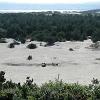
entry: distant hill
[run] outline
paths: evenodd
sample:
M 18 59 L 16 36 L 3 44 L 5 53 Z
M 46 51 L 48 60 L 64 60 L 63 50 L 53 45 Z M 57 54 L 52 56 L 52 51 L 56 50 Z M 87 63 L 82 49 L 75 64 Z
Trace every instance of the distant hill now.
M 100 9 L 94 9 L 92 10 L 82 11 L 82 13 L 93 13 L 91 14 L 96 13 L 100 13 Z

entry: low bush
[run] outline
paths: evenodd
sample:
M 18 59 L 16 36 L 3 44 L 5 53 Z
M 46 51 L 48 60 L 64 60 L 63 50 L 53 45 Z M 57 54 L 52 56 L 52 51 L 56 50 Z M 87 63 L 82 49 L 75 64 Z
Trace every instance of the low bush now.
M 73 48 L 69 48 L 69 51 L 74 51 L 74 49 Z
M 27 58 L 27 60 L 32 60 L 32 56 L 30 54 Z
M 36 44 L 32 44 L 32 43 L 26 46 L 28 47 L 26 48 L 33 49 L 37 48 Z
M 14 48 L 15 47 L 14 43 L 11 43 L 7 46 L 10 48 Z
M 22 39 L 21 42 L 23 44 L 25 44 L 26 40 L 24 39 Z

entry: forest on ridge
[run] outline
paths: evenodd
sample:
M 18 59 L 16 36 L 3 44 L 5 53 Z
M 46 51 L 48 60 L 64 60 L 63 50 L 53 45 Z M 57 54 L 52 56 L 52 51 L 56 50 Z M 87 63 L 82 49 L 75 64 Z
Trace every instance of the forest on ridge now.
M 0 13 L 0 38 L 13 38 L 20 41 L 21 40 L 28 38 L 30 38 L 33 40 L 49 42 L 50 41 L 54 42 L 59 41 L 64 41 L 69 40 L 74 41 L 72 40 L 78 41 L 82 41 L 86 39 L 87 39 L 88 36 L 91 36 L 93 41 L 95 42 L 99 40 L 100 40 L 100 15 L 98 14 L 66 14 L 58 12 L 34 12 L 32 13 Z

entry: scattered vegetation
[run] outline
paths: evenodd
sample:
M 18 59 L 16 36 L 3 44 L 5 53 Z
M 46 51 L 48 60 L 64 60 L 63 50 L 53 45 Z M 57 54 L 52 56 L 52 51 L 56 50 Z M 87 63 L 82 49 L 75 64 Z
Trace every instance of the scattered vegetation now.
M 74 51 L 74 49 L 73 48 L 69 48 L 69 51 Z
M 36 49 L 37 48 L 36 44 L 32 44 L 32 43 L 28 45 L 27 48 L 32 49 Z
M 20 40 L 22 44 L 25 44 L 26 40 L 24 39 L 22 39 Z
M 32 56 L 30 54 L 27 59 L 28 60 L 32 60 Z
M 37 86 L 34 82 L 33 84 L 33 79 L 32 79 L 29 77 L 26 78 L 26 82 L 25 83 L 21 85 L 20 83 L 14 83 L 11 81 L 6 81 L 5 76 L 4 78 L 5 72 L 1 71 L 0 74 L 0 100 L 99 100 L 100 98 L 100 85 L 98 79 L 94 79 L 93 77 L 92 83 L 88 86 L 82 85 L 77 84 L 79 83 L 72 84 L 68 84 L 63 82 L 62 80 L 56 79 L 54 82 L 50 81 L 47 83 L 45 83 L 40 86 Z
M 100 41 L 99 43 L 98 41 L 90 45 L 91 48 L 98 49 L 100 46 Z
M 52 42 L 47 42 L 47 44 L 45 44 L 45 47 L 52 46 L 54 45 L 54 42 L 50 41 Z
M 14 48 L 15 47 L 14 43 L 11 43 L 7 46 L 10 48 Z
M 100 58 L 96 58 L 96 60 L 100 60 Z

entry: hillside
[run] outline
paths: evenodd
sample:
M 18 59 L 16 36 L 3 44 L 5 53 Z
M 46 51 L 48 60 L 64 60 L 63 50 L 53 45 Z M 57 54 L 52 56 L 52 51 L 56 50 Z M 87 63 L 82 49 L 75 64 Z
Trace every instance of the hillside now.
M 100 9 L 95 9 L 91 10 L 87 10 L 82 12 L 82 13 L 86 13 L 95 14 L 100 13 Z
M 31 40 L 35 40 L 40 41 L 49 42 L 53 41 L 52 42 L 60 41 L 62 42 L 67 40 L 74 41 L 82 41 L 86 39 L 87 39 L 88 36 L 91 36 L 93 41 L 95 42 L 99 40 L 100 40 L 100 34 L 99 36 L 100 28 L 100 16 L 97 15 L 99 14 L 95 14 L 95 17 L 94 14 L 81 14 L 80 12 L 76 11 L 71 11 L 60 13 L 62 12 L 54 11 L 48 11 L 46 12 L 40 12 L 16 13 L 1 13 L 0 16 L 0 38 L 13 38 L 19 41 L 22 41 L 28 39 L 26 38 L 31 38 Z

